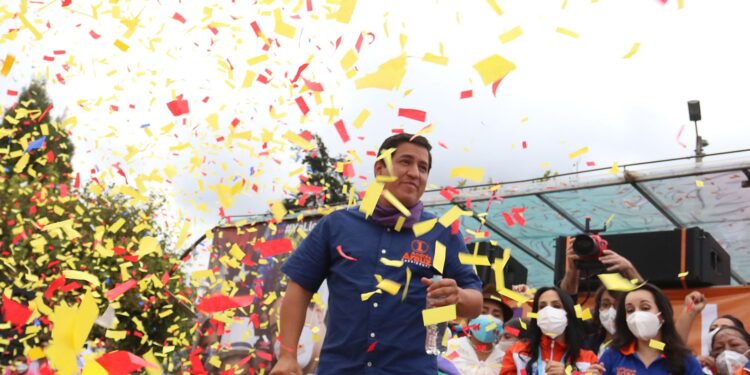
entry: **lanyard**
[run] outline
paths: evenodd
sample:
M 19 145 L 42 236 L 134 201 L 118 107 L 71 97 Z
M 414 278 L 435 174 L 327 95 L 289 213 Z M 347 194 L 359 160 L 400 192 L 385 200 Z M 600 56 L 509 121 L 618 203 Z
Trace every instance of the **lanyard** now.
M 541 344 L 538 350 L 539 355 L 537 361 L 537 374 L 542 374 L 543 364 L 542 359 L 542 355 Z M 552 340 L 549 361 L 553 360 L 554 356 L 554 340 Z M 561 359 L 561 361 L 564 365 L 567 353 L 565 353 Z

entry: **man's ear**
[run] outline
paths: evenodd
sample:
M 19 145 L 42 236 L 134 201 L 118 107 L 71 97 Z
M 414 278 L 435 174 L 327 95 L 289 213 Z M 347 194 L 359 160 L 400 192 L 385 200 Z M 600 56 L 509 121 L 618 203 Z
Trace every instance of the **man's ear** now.
M 382 160 L 377 160 L 374 165 L 374 175 L 377 176 L 383 175 L 387 175 L 387 172 L 385 164 L 383 160 L 381 159 Z

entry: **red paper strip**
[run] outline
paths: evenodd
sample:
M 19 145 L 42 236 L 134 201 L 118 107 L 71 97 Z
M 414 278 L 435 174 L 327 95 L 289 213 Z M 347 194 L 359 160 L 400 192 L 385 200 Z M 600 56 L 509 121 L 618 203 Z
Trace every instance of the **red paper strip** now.
M 500 79 L 492 84 L 492 88 L 493 96 L 496 96 L 496 92 L 498 87 L 502 80 L 503 79 Z
M 338 254 L 345 259 L 352 261 L 358 261 L 358 259 L 344 253 L 341 245 L 338 245 L 336 249 L 337 249 Z
M 131 279 L 123 283 L 117 284 L 116 286 L 105 293 L 106 298 L 111 301 L 114 301 L 118 297 L 130 289 L 131 289 L 137 285 L 137 281 L 135 279 Z
M 92 38 L 97 39 L 101 36 L 95 32 L 92 29 L 89 33 Z
M 223 311 L 235 308 L 249 306 L 253 301 L 255 297 L 251 295 L 245 296 L 239 296 L 231 297 L 221 294 L 217 294 L 205 297 L 197 304 L 196 309 L 207 314 Z
M 292 241 L 288 238 L 282 238 L 278 239 L 270 240 L 263 242 L 259 242 L 254 245 L 254 249 L 261 252 L 261 257 L 266 257 L 273 256 L 289 252 L 293 250 L 293 246 Z
M 516 337 L 518 337 L 521 331 L 513 327 L 507 326 L 505 328 L 504 326 L 504 331 Z
M 306 64 L 302 64 L 298 69 L 297 72 L 294 77 L 291 81 L 291 83 L 295 83 L 300 77 L 302 72 L 307 68 L 309 64 L 308 63 L 304 63 Z
M 343 121 L 341 120 L 337 120 L 334 125 L 340 137 L 344 143 L 348 142 L 350 139 L 346 129 Z
M 189 106 L 187 100 L 183 100 L 180 95 L 176 100 L 167 103 L 167 107 L 174 116 L 178 116 L 189 113 Z
M 25 325 L 29 319 L 33 312 L 31 309 L 26 306 L 6 297 L 4 294 L 2 298 L 3 303 L 2 310 L 5 320 L 17 327 Z
M 372 343 L 368 346 L 367 351 L 368 353 L 374 351 L 375 348 L 378 342 L 376 341 Z
M 121 350 L 107 353 L 96 359 L 99 364 L 106 369 L 109 375 L 126 375 L 139 370 L 145 367 L 152 368 L 158 368 L 155 365 L 148 362 L 142 358 L 129 352 Z
M 507 226 L 511 227 L 511 226 L 515 225 L 511 217 L 507 212 L 502 212 L 503 216 L 506 222 Z
M 303 115 L 307 115 L 308 111 L 309 113 L 309 108 L 306 103 L 303 97 L 301 96 L 300 96 L 296 98 L 295 101 L 303 114 Z
M 398 116 L 407 118 L 415 120 L 415 121 L 424 122 L 426 118 L 426 112 L 419 110 L 415 109 L 399 108 Z
M 186 21 L 186 20 L 183 16 L 176 12 L 175 12 L 172 18 L 182 23 L 185 23 Z
M 303 81 L 304 81 L 306 86 L 312 91 L 318 92 L 322 92 L 324 90 L 322 84 L 310 81 L 302 77 Z
M 356 43 L 355 45 L 355 49 L 357 53 L 360 53 L 360 49 L 363 41 L 363 35 L 364 34 L 360 33 Z
M 64 286 L 65 282 L 65 277 L 61 275 L 50 283 L 44 294 L 44 299 L 49 299 L 53 297 L 55 291 L 59 290 Z
M 471 90 L 465 90 L 467 91 L 462 91 L 460 94 L 460 99 L 462 99 L 471 98 L 473 95 L 473 91 Z
M 527 143 L 526 141 L 522 141 L 522 148 L 525 149 L 527 148 Z

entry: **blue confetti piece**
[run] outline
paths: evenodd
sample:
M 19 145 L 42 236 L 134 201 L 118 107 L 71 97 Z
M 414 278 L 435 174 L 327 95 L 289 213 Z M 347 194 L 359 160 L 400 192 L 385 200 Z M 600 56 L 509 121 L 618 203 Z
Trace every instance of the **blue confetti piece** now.
M 41 148 L 46 140 L 46 136 L 42 136 L 29 144 L 25 152 L 27 153 L 33 150 Z
M 145 128 L 150 127 L 150 124 L 146 123 L 148 124 L 144 124 L 139 127 L 141 128 Z

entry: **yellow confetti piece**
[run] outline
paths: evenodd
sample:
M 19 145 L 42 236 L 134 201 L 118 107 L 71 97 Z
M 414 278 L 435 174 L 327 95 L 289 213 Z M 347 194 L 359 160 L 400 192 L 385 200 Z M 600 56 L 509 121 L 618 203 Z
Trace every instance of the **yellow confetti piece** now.
M 230 249 L 229 254 L 233 257 L 238 260 L 242 260 L 245 256 L 246 255 L 244 251 L 235 243 L 234 243 Z
M 427 309 L 423 310 L 422 314 L 424 326 L 446 322 L 456 319 L 457 315 L 456 310 L 456 304 L 451 305 Z
M 701 180 L 696 180 L 695 183 L 696 187 L 700 188 L 704 186 L 704 182 Z
M 288 212 L 284 206 L 282 201 L 274 201 L 271 207 L 271 210 L 273 217 L 276 222 L 281 222 Z
M 407 217 L 411 216 L 411 212 L 388 190 L 384 190 L 382 194 L 387 201 L 402 214 Z
M 380 262 L 387 266 L 394 267 L 402 267 L 404 263 L 400 260 L 391 260 L 387 258 L 383 257 L 381 257 L 380 260 Z
M 485 255 L 477 255 L 465 253 L 462 252 L 458 254 L 459 258 L 459 261 L 463 264 L 490 266 L 489 258 Z
M 381 294 L 383 292 L 379 289 L 376 290 L 371 292 L 362 293 L 361 296 L 361 301 L 366 301 L 370 299 L 373 295 L 377 294 Z
M 629 291 L 637 289 L 641 285 L 637 285 L 629 280 L 624 278 L 621 274 L 617 273 L 610 273 L 608 274 L 601 274 L 597 275 L 602 282 L 605 287 L 609 290 L 620 291 Z
M 487 0 L 487 2 L 498 15 L 501 16 L 503 15 L 503 11 L 502 10 L 499 6 L 495 0 Z
M 538 313 L 533 312 L 529 311 L 526 315 L 528 319 L 538 319 Z
M 581 319 L 584 321 L 586 321 L 593 318 L 591 311 L 589 308 L 585 308 L 584 310 L 583 308 Z
M 281 9 L 278 8 L 274 10 L 274 16 L 275 22 L 274 31 L 275 33 L 288 38 L 294 38 L 297 29 L 293 26 L 285 23 L 282 19 L 281 13 Z
M 509 73 L 517 68 L 513 63 L 498 55 L 493 55 L 473 65 L 475 69 L 479 73 L 485 86 L 505 78 L 504 77 Z
M 93 356 L 86 359 L 82 370 L 81 375 L 108 375 L 109 373 L 102 365 L 97 362 Z
M 120 218 L 108 228 L 108 231 L 112 233 L 117 233 L 125 223 L 125 219 L 124 218 Z
M 354 10 L 356 4 L 356 0 L 340 0 L 340 6 L 338 11 L 328 16 L 327 18 L 333 18 L 338 22 L 345 23 L 349 23 Z
M 127 52 L 127 51 L 129 48 L 129 46 L 124 42 L 118 39 L 114 43 L 115 46 L 123 52 Z
M 370 113 L 367 109 L 363 109 L 356 118 L 353 123 L 353 126 L 358 129 L 361 128 L 364 123 L 370 115 Z
M 579 38 L 579 35 L 576 33 L 568 29 L 561 27 L 557 27 L 556 32 L 573 38 Z
M 437 222 L 437 218 L 433 218 L 433 219 L 422 221 L 413 225 L 413 231 L 416 237 L 419 237 L 427 233 L 433 229 Z
M 588 152 L 589 152 L 589 148 L 586 146 L 580 149 L 569 154 L 569 159 L 573 159 L 578 157 Z
M 624 58 L 622 59 L 627 59 L 633 56 L 639 50 L 640 44 L 641 43 L 635 42 L 628 53 L 622 57 Z
M 425 53 L 423 57 L 423 61 L 440 65 L 447 65 L 448 63 L 448 57 L 444 56 L 441 56 L 430 53 Z
M 651 339 L 649 342 L 649 347 L 662 351 L 663 351 L 665 347 L 665 343 L 654 339 Z
M 127 335 L 127 331 L 123 330 L 107 330 L 105 334 L 106 337 L 118 341 L 124 339 Z
M 399 291 L 402 285 L 394 281 L 387 279 L 383 279 L 378 283 L 376 287 L 384 291 L 389 294 L 394 295 L 398 294 Z
M 268 56 L 267 54 L 264 54 L 250 58 L 246 61 L 247 65 L 250 66 L 263 62 L 268 60 Z
M 341 66 L 344 70 L 349 70 L 356 62 L 358 58 L 358 56 L 354 50 L 350 49 L 344 56 L 341 60 L 340 62 Z
M 612 174 L 619 174 L 619 166 L 617 162 L 614 162 L 609 172 Z
M 376 72 L 367 75 L 359 79 L 355 83 L 356 89 L 373 88 L 377 88 L 387 90 L 394 90 L 398 89 L 406 73 L 406 67 L 407 59 L 405 54 L 388 61 L 380 65 Z
M 410 284 L 412 273 L 411 274 L 411 269 L 407 267 L 406 270 L 406 279 L 405 286 L 403 290 L 401 301 L 403 302 L 405 299 L 408 293 L 408 289 Z
M 367 218 L 373 213 L 379 199 L 382 193 L 384 188 L 384 184 L 376 181 L 375 181 L 370 184 L 365 192 L 365 194 L 359 209 L 360 212 L 364 213 Z
M 571 365 L 567 365 L 565 369 L 565 374 L 567 375 L 571 375 L 573 370 L 572 366 Z
M 29 359 L 33 361 L 45 358 L 45 355 L 43 349 L 39 347 L 34 347 L 29 349 L 28 354 Z
M 485 170 L 484 168 L 464 167 L 454 167 L 451 171 L 449 178 L 461 178 L 478 182 L 482 182 L 484 177 Z
M 520 36 L 522 35 L 522 30 L 520 26 L 516 26 L 516 27 L 500 35 L 500 41 L 504 44 L 506 44 L 514 40 Z
M 678 9 L 683 9 L 684 5 L 684 0 L 679 0 L 677 1 L 678 7 Z
M 7 54 L 5 59 L 3 63 L 2 69 L 0 72 L 3 76 L 8 76 L 13 65 L 15 61 L 15 59 L 14 55 L 8 54 Z
M 286 139 L 293 144 L 299 147 L 305 151 L 310 151 L 315 147 L 311 143 L 297 134 L 290 130 L 281 136 Z
M 89 273 L 83 271 L 71 270 L 63 270 L 63 274 L 66 279 L 71 279 L 87 281 L 91 284 L 96 287 L 100 286 L 100 281 L 93 275 Z
M 160 375 L 164 372 L 158 360 L 155 356 L 152 350 L 144 354 L 142 358 L 154 366 L 146 366 L 146 371 L 148 375 Z
M 507 297 L 516 302 L 520 305 L 525 303 L 531 300 L 530 298 L 519 293 L 513 291 L 504 287 L 500 288 L 498 288 L 498 292 L 503 296 Z
M 396 232 L 400 232 L 405 222 L 406 218 L 407 217 L 401 216 L 399 216 L 395 225 L 394 224 L 394 229 Z
M 680 278 L 685 278 L 689 273 L 689 271 L 685 271 L 687 272 L 682 272 L 677 275 L 679 279 Z
M 153 237 L 149 236 L 144 236 L 139 241 L 138 249 L 135 253 L 136 256 L 141 257 L 154 253 L 158 256 L 164 255 L 163 254 L 161 247 L 157 239 Z
M 441 275 L 443 272 L 444 265 L 446 253 L 446 247 L 440 242 L 436 240 L 435 247 L 433 263 L 433 266 Z
M 442 226 L 447 227 L 457 220 L 462 216 L 471 216 L 471 211 L 463 211 L 460 207 L 453 205 L 450 210 L 443 214 L 438 221 Z
M 580 319 L 582 316 L 582 308 L 580 304 L 576 304 L 574 307 L 574 312 L 575 310 L 576 317 Z

